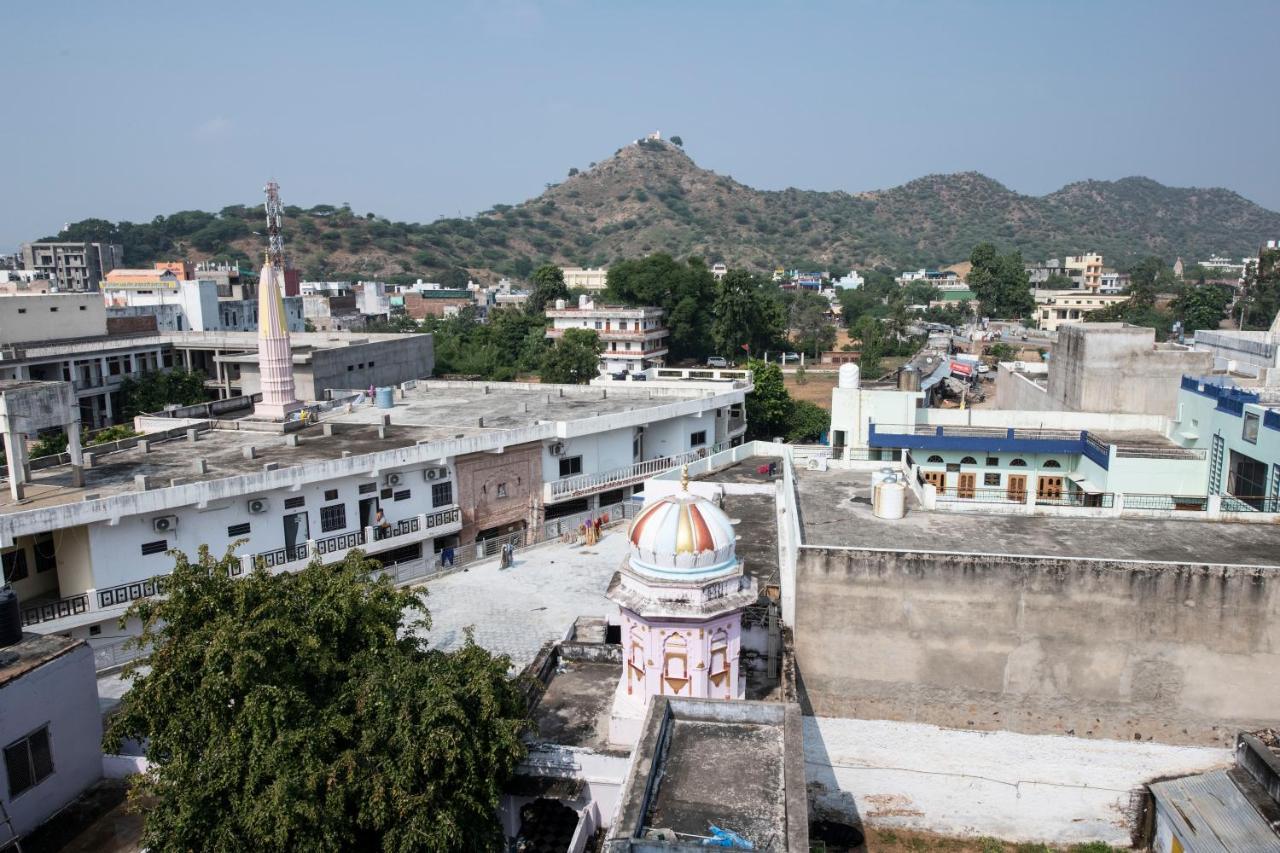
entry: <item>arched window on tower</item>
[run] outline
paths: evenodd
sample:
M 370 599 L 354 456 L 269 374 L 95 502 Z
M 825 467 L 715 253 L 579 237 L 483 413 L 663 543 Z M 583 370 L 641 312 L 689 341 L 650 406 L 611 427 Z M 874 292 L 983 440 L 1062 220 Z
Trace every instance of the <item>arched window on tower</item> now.
M 732 698 L 728 692 L 732 680 L 730 671 L 728 633 L 724 628 L 719 628 L 712 633 L 710 637 L 708 679 L 710 685 L 715 688 L 721 688 L 725 690 L 724 699 Z M 709 698 L 719 698 L 717 695 Z
M 686 691 L 690 681 L 688 673 L 688 648 L 686 639 L 678 632 L 673 632 L 663 643 L 663 678 L 662 693 L 670 695 L 688 695 Z
M 645 635 L 642 627 L 633 623 L 628 631 L 627 680 L 628 695 L 632 692 L 632 684 L 634 680 L 644 691 L 645 675 Z

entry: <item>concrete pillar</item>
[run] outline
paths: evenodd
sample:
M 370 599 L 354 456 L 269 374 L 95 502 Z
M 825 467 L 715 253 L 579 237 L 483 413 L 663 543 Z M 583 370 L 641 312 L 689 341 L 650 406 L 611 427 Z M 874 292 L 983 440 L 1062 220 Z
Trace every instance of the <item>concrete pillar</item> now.
M 256 458 L 256 447 L 252 445 L 242 448 L 242 454 L 245 459 L 249 459 L 251 460 Z
M 194 443 L 198 441 L 199 431 L 197 428 L 188 428 L 186 431 L 186 435 L 187 439 L 190 443 Z
M 68 443 L 68 450 L 71 464 L 77 466 L 82 465 L 82 452 L 80 432 L 81 428 L 81 422 L 77 419 L 65 427 Z
M 111 397 L 109 393 L 104 393 L 101 398 L 104 412 L 104 418 L 107 423 L 112 423 L 114 420 L 114 416 L 111 401 Z
M 8 464 L 8 476 L 12 498 L 16 501 L 24 499 L 24 485 L 27 481 L 25 467 L 25 445 L 21 436 L 12 432 L 12 423 L 7 421 L 4 425 L 3 441 L 5 454 Z
M 192 353 L 190 349 L 186 347 L 183 351 L 185 369 L 189 372 L 192 371 Z

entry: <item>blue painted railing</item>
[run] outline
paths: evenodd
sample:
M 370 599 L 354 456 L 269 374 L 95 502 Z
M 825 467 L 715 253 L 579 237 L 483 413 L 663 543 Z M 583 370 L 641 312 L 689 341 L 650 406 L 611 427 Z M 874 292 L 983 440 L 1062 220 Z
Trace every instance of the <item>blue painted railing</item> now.
M 1263 422 L 1264 427 L 1274 430 L 1280 431 L 1280 412 L 1271 409 L 1264 411 Z
M 932 432 L 917 431 L 909 426 L 881 426 L 871 423 L 868 441 L 869 447 L 921 450 L 943 450 L 1010 453 L 1083 454 L 1087 432 L 1008 429 L 982 429 L 935 426 Z

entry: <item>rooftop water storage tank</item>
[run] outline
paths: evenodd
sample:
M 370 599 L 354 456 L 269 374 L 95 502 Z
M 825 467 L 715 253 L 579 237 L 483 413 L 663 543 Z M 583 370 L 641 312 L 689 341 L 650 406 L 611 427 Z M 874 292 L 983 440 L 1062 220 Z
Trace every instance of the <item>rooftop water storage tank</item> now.
M 921 383 L 920 374 L 917 368 L 910 366 L 905 366 L 900 370 L 898 380 L 898 389 L 901 391 L 919 391 Z
M 838 373 L 838 387 L 844 389 L 858 389 L 860 386 L 860 368 L 855 364 L 851 363 L 847 363 L 840 366 Z
M 390 409 L 394 407 L 394 397 L 393 388 L 389 387 L 377 387 L 375 393 L 375 405 L 377 408 Z
M 0 648 L 14 645 L 20 642 L 23 636 L 23 631 L 20 605 L 16 594 L 10 587 L 2 587 L 0 591 Z
M 884 519 L 901 519 L 905 513 L 905 500 L 906 488 L 905 484 L 895 481 L 878 483 L 873 490 L 873 513 L 876 517 Z

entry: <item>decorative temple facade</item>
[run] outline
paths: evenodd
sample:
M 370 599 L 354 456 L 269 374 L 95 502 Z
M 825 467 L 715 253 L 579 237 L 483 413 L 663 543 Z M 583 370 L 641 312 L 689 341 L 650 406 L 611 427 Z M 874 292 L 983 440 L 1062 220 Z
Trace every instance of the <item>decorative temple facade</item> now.
M 648 503 L 634 519 L 629 531 L 630 553 L 612 579 L 607 595 L 620 609 L 624 667 L 615 693 L 608 740 L 624 746 L 636 743 L 650 698 L 656 696 L 730 700 L 744 698 L 746 682 L 740 667 L 742 611 L 757 600 L 756 580 L 745 576 L 735 552 L 736 533 L 728 516 L 712 502 L 689 492 L 686 474 L 683 491 Z

